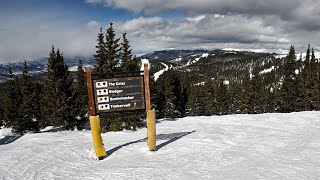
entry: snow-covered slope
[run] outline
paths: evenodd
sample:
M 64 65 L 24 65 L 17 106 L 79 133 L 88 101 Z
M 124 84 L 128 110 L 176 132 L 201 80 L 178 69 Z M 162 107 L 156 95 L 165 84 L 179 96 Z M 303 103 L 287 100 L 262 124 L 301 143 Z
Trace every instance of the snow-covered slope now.
M 127 131 L 106 133 L 102 135 L 106 149 L 109 155 L 106 159 L 99 161 L 93 159 L 92 142 L 90 131 L 77 131 L 45 132 L 38 134 L 28 134 L 9 144 L 0 145 L 0 179 L 12 180 L 30 179 L 155 179 L 232 179 L 320 179 L 320 112 L 299 112 L 301 113 L 279 114 L 245 115 L 237 115 L 202 117 L 190 117 L 179 119 L 159 119 L 157 125 L 157 151 L 149 153 L 146 143 L 146 129 L 140 129 L 135 132 Z
M 166 67 L 165 68 L 155 73 L 154 74 L 154 80 L 156 81 L 159 77 L 161 75 L 166 71 L 170 70 L 169 69 L 168 65 L 164 64 L 166 63 L 161 62 L 162 65 Z

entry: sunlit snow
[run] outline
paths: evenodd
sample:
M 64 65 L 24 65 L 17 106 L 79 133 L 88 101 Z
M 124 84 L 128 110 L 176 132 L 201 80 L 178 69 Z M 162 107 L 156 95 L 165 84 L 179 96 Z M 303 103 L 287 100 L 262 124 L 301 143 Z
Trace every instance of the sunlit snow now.
M 146 128 L 134 132 L 130 131 L 112 132 L 102 134 L 104 145 L 109 156 L 101 161 L 95 160 L 91 135 L 91 131 L 70 131 L 46 132 L 35 134 L 27 134 L 9 144 L 0 145 L 0 179 L 14 180 L 35 179 L 168 179 L 255 179 L 320 179 L 319 165 L 320 161 L 320 112 L 298 112 L 300 113 L 280 114 L 241 115 L 235 115 L 204 117 L 188 117 L 179 119 L 159 119 L 157 125 L 157 151 L 153 152 L 149 151 L 146 144 Z

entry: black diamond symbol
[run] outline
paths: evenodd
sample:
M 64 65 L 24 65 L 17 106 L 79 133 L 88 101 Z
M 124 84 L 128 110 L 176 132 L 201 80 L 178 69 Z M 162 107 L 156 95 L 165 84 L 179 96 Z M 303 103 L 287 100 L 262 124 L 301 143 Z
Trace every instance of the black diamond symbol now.
M 103 82 L 103 86 L 104 85 L 107 83 Z

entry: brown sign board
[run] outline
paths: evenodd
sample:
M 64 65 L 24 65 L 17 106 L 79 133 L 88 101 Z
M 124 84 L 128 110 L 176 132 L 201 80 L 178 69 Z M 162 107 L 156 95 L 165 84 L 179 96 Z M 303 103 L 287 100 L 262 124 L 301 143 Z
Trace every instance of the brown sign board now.
M 129 77 L 115 78 L 105 79 L 93 80 L 94 91 L 93 93 L 94 95 L 95 105 L 97 113 L 112 112 L 124 111 L 141 109 L 145 109 L 144 88 L 144 76 L 138 76 L 136 77 Z

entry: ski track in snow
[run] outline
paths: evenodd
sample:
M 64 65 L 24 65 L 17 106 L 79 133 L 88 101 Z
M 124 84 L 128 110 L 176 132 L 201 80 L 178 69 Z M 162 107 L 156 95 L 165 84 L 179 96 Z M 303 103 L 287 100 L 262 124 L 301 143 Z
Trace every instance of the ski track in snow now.
M 164 67 L 165 65 L 165 68 L 155 73 L 154 74 L 154 80 L 157 81 L 157 80 L 160 76 L 161 75 L 166 71 L 170 69 L 169 68 L 168 65 L 162 62 L 160 62 Z
M 146 129 L 140 129 L 136 132 L 128 131 L 106 133 L 102 134 L 104 145 L 109 155 L 105 160 L 99 161 L 92 159 L 92 139 L 90 131 L 75 131 L 45 132 L 37 134 L 27 134 L 9 144 L 0 145 L 0 179 L 10 180 L 29 179 L 142 179 L 273 179 L 320 179 L 320 112 L 301 112 L 286 114 L 236 115 L 203 117 L 189 117 L 178 119 L 159 119 L 157 125 L 157 152 L 149 152 L 146 143 Z

